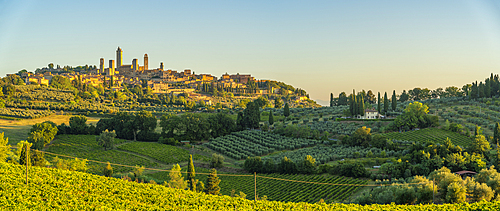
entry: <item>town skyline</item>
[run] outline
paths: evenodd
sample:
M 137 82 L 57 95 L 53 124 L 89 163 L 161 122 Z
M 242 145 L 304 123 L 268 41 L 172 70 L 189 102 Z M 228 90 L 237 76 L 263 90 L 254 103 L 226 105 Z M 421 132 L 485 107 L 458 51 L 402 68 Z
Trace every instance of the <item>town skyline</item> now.
M 232 73 L 250 74 L 256 78 L 280 81 L 308 91 L 312 99 L 325 106 L 331 92 L 336 96 L 341 92 L 361 91 L 390 92 L 395 89 L 397 93 L 417 87 L 433 89 L 449 86 L 458 86 L 482 79 L 475 76 L 498 73 L 500 66 L 500 27 L 498 3 L 489 1 L 461 2 L 364 2 L 361 7 L 356 3 L 333 2 L 320 2 L 310 4 L 292 1 L 267 3 L 187 2 L 182 3 L 149 1 L 139 4 L 128 2 L 117 4 L 113 2 L 69 3 L 58 1 L 18 1 L 0 3 L 0 32 L 0 72 L 2 76 L 24 69 L 33 71 L 50 63 L 75 66 L 88 64 L 99 66 L 99 58 L 115 58 L 114 52 L 108 51 L 119 46 L 127 51 L 123 59 L 127 64 L 135 58 L 142 60 L 142 55 L 148 53 L 150 66 L 155 67 L 162 61 L 166 69 L 179 70 L 190 69 L 198 73 L 206 73 L 219 76 L 227 72 Z M 109 7 L 122 13 L 131 15 L 111 15 Z

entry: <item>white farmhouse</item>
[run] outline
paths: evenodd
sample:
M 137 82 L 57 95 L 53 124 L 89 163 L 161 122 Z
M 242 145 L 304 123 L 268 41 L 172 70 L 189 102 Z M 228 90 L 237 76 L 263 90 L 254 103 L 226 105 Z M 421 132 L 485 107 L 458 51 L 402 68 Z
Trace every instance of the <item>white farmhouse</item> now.
M 371 109 L 365 109 L 365 111 L 364 116 L 358 116 L 359 119 L 375 119 L 379 118 L 379 114 L 377 110 Z

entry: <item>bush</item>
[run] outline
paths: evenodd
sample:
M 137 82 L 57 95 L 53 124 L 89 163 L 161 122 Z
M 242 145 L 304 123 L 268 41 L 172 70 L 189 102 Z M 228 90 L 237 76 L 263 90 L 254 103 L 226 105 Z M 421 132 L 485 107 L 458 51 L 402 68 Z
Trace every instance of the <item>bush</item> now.
M 331 173 L 333 174 L 337 174 L 343 176 L 353 177 L 356 178 L 365 177 L 369 177 L 369 173 L 364 167 L 361 163 L 357 162 L 355 163 L 340 163 L 339 165 L 332 167 L 332 169 Z
M 158 142 L 160 138 L 161 135 L 158 133 L 151 131 L 139 131 L 141 132 L 137 133 L 137 141 L 148 142 Z
M 212 158 L 210 162 L 210 167 L 213 168 L 218 168 L 223 167 L 224 161 L 224 157 L 221 155 L 214 153 L 213 155 L 212 153 Z
M 160 137 L 158 140 L 159 143 L 164 144 L 172 145 L 174 146 L 179 145 L 179 142 L 173 138 L 168 138 Z
M 247 157 L 247 158 L 244 163 L 244 169 L 251 173 L 255 172 L 260 173 L 262 173 L 264 164 L 261 158 L 262 157 Z

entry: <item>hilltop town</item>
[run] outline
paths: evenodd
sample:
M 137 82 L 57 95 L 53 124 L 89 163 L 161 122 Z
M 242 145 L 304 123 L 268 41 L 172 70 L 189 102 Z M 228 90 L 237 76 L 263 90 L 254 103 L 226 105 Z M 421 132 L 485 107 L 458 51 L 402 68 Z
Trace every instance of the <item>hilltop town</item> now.
M 61 76 L 69 79 L 71 82 L 78 81 L 83 84 L 95 86 L 94 87 L 102 85 L 115 91 L 124 89 L 123 84 L 130 87 L 139 86 L 150 89 L 153 94 L 172 94 L 176 95 L 184 93 L 195 98 L 206 101 L 205 103 L 211 104 L 210 97 L 234 97 L 253 98 L 261 96 L 279 95 L 284 97 L 294 105 L 298 107 L 317 105 L 314 101 L 310 100 L 308 95 L 304 90 L 292 87 L 283 83 L 269 80 L 257 80 L 249 74 L 231 74 L 225 73 L 219 78 L 210 74 L 195 74 L 195 72 L 189 69 L 181 71 L 177 71 L 169 69 L 165 69 L 162 61 L 158 68 L 150 68 L 148 58 L 148 54 L 144 54 L 143 61 L 143 65 L 140 65 L 138 59 L 133 59 L 131 64 L 124 64 L 123 57 L 123 51 L 119 46 L 116 52 L 116 59 L 110 59 L 105 68 L 105 59 L 100 57 L 99 67 L 93 66 L 79 66 L 75 68 L 67 66 L 61 68 L 58 64 L 55 68 L 52 63 L 46 67 L 37 69 L 34 73 L 26 71 L 21 71 L 17 74 L 24 80 L 26 84 L 36 84 L 50 86 L 55 76 Z

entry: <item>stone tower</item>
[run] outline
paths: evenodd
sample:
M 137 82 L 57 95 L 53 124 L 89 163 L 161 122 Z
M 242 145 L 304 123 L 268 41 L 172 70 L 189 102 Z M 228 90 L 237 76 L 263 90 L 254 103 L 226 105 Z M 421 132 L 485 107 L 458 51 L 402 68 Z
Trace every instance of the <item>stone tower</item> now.
M 109 60 L 109 71 L 108 75 L 113 76 L 115 71 L 115 61 L 113 60 Z
M 164 66 L 162 61 L 160 64 L 160 70 L 164 70 Z
M 104 58 L 100 58 L 100 62 L 99 71 L 98 70 L 97 74 L 103 74 L 104 72 Z
M 132 64 L 132 68 L 134 71 L 134 72 L 138 70 L 139 69 L 138 66 L 138 61 L 137 63 L 138 60 L 137 59 L 133 59 Z
M 148 70 L 148 56 L 146 53 L 144 56 L 144 70 Z
M 116 67 L 119 68 L 123 65 L 123 60 L 122 56 L 123 52 L 121 48 L 119 46 L 116 52 Z

